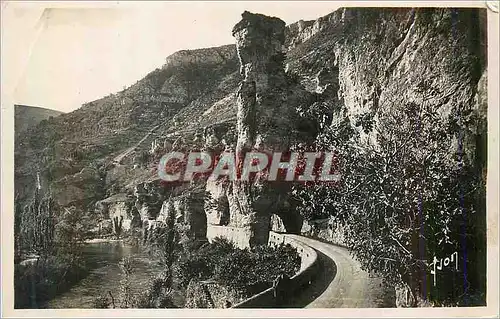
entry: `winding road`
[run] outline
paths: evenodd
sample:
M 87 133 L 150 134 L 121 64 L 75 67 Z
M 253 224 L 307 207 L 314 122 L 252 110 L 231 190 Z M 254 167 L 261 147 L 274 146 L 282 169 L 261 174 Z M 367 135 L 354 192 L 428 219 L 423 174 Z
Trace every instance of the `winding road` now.
M 394 302 L 391 298 L 391 294 L 383 285 L 382 279 L 367 272 L 361 269 L 360 263 L 351 257 L 348 250 L 342 247 L 326 243 L 313 239 L 297 235 L 287 235 L 310 246 L 316 250 L 318 254 L 319 268 L 318 272 L 312 283 L 297 296 L 291 299 L 285 307 L 326 308 L 367 308 L 390 307 L 394 307 Z

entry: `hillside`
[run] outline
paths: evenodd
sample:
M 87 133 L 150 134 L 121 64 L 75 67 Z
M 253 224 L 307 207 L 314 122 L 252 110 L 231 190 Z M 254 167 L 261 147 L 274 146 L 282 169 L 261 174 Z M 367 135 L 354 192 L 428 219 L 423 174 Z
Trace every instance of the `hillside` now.
M 34 127 L 43 120 L 47 120 L 51 117 L 56 117 L 64 113 L 59 111 L 44 108 L 31 106 L 21 105 L 15 105 L 15 133 L 16 137 L 20 135 L 24 132 Z
M 201 107 L 209 105 L 225 96 L 236 87 L 238 82 L 236 54 L 234 44 L 217 48 L 178 52 L 167 58 L 166 64 L 150 73 L 143 79 L 123 91 L 86 104 L 73 112 L 45 121 L 26 134 L 22 134 L 16 141 L 16 190 L 22 198 L 30 192 L 35 176 L 34 172 L 40 172 L 42 183 L 52 184 L 52 191 L 58 194 L 60 189 L 64 194 L 68 187 L 73 190 L 71 199 L 62 194 L 60 203 L 64 205 L 72 203 L 85 206 L 103 195 L 104 185 L 100 184 L 101 179 L 112 159 L 151 133 L 138 147 L 142 149 L 149 149 L 152 141 L 160 137 L 192 127 L 196 118 L 188 118 L 199 112 Z

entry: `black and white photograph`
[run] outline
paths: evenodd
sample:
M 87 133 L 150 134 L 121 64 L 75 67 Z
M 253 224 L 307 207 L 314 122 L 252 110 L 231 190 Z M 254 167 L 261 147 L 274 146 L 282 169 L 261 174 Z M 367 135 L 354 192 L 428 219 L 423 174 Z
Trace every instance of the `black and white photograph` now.
M 489 53 L 493 34 L 498 35 L 498 1 L 477 1 L 471 6 L 346 3 L 341 1 L 103 2 L 44 2 L 2 1 L 2 231 L 2 270 L 4 297 L 12 298 L 12 311 L 79 309 L 113 310 L 136 309 L 176 310 L 217 309 L 222 314 L 244 308 L 294 310 L 300 316 L 313 309 L 323 309 L 326 316 L 335 316 L 334 308 L 359 308 L 420 309 L 465 307 L 462 315 L 483 309 L 486 316 L 498 316 L 498 157 L 498 117 L 498 81 L 498 65 L 498 52 Z

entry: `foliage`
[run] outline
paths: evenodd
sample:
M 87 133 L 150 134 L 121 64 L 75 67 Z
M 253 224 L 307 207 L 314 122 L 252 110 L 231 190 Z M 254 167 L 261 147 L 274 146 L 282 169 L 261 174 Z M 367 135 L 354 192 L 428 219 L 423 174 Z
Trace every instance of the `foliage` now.
M 116 237 L 119 238 L 122 232 L 123 216 L 124 215 L 119 215 L 121 216 L 117 216 L 113 217 L 112 221 L 113 227 L 113 231 Z
M 131 290 L 131 276 L 134 270 L 132 261 L 130 257 L 124 257 L 120 263 L 119 266 L 122 273 L 122 278 L 120 282 L 121 300 L 121 308 L 128 308 L 133 304 L 132 300 L 133 298 Z
M 18 225 L 17 239 L 19 244 L 17 250 L 35 254 L 33 260 L 27 260 L 25 265 L 16 264 L 14 277 L 15 287 L 15 306 L 19 308 L 30 307 L 38 307 L 45 302 L 68 288 L 87 274 L 86 265 L 81 255 L 81 246 L 88 233 L 90 223 L 82 212 L 73 207 L 61 209 L 54 201 L 50 195 L 42 196 L 37 188 L 30 203 L 23 210 L 17 205 L 16 210 Z
M 208 243 L 194 250 L 185 250 L 183 256 L 175 263 L 173 268 L 177 283 L 182 287 L 186 288 L 192 279 L 196 279 L 201 280 L 209 278 L 213 275 L 215 265 L 222 256 L 225 256 L 236 249 L 230 241 L 220 238 L 215 238 L 213 242 L 208 244 Z
M 35 192 L 30 202 L 21 210 L 18 206 L 17 214 L 21 216 L 18 218 L 19 224 L 17 228 L 19 231 L 20 248 L 33 252 L 39 255 L 47 255 L 51 254 L 54 248 L 55 238 L 54 239 L 57 214 L 59 209 L 51 196 L 42 196 L 38 188 Z
M 175 276 L 181 286 L 186 287 L 192 279 L 202 280 L 213 279 L 228 287 L 249 295 L 267 288 L 278 275 L 283 274 L 292 277 L 300 267 L 300 258 L 295 250 L 290 245 L 277 247 L 261 246 L 251 250 L 237 248 L 228 240 L 216 237 L 213 242 L 205 245 L 196 251 L 185 255 L 175 264 Z
M 347 243 L 364 268 L 384 275 L 389 282 L 395 285 L 406 283 L 415 295 L 440 303 L 456 304 L 463 301 L 462 296 L 471 294 L 482 285 L 477 274 L 482 274 L 484 262 L 478 256 L 485 255 L 484 182 L 481 178 L 481 173 L 463 150 L 462 140 L 471 120 L 467 113 L 457 109 L 450 120 L 444 120 L 434 106 L 424 103 L 409 103 L 398 109 L 394 106 L 378 112 L 378 120 L 371 122 L 369 128 L 363 128 L 361 135 L 368 130 L 371 136 L 366 137 L 354 134 L 346 121 L 341 121 L 318 137 L 318 148 L 334 149 L 338 153 L 342 182 L 334 188 L 329 185 L 297 186 L 293 192 L 302 200 L 303 208 L 312 207 L 323 216 L 325 212 L 345 224 Z M 459 270 L 449 267 L 437 275 L 437 287 L 433 286 L 432 278 L 429 272 L 433 257 L 444 258 L 456 251 L 460 254 Z M 310 208 L 303 211 L 307 220 L 315 217 Z M 465 266 L 469 273 L 464 273 Z
M 149 234 L 153 249 L 159 253 L 167 269 L 170 269 L 174 261 L 177 259 L 179 251 L 181 248 L 181 244 L 179 243 L 180 233 L 175 222 L 175 209 L 172 200 L 167 201 L 167 216 L 164 224 L 157 226 L 154 230 L 154 234 Z
M 110 307 L 112 303 L 110 299 L 105 295 L 100 295 L 102 296 L 95 297 L 95 298 L 93 301 L 93 308 L 98 309 L 106 309 Z
M 51 299 L 58 294 L 68 289 L 86 275 L 87 271 L 83 260 L 72 255 L 57 255 L 39 259 L 33 263 L 25 265 L 16 264 L 14 269 L 15 303 L 15 308 L 39 308 L 45 302 Z
M 296 273 L 300 265 L 300 258 L 294 248 L 288 245 L 283 245 L 276 248 L 268 246 L 259 246 L 251 250 L 241 250 L 237 249 L 229 254 L 216 265 L 214 273 L 214 278 L 225 286 L 231 287 L 248 295 L 261 291 L 268 287 L 278 275 L 283 274 L 291 278 Z
M 67 254 L 79 255 L 84 241 L 89 235 L 92 222 L 91 218 L 83 213 L 82 211 L 73 206 L 68 208 L 64 208 L 62 213 L 58 219 L 59 220 L 55 228 L 55 235 L 58 251 L 58 253 Z
M 152 279 L 145 290 L 134 297 L 134 308 L 175 308 L 172 298 L 171 278 L 170 272 L 164 271 Z
M 133 266 L 133 262 L 130 257 L 124 257 L 119 264 L 122 274 L 122 278 L 120 282 L 120 295 L 117 301 L 109 291 L 108 295 L 102 295 L 98 296 L 93 300 L 94 308 L 114 308 L 117 306 L 120 308 L 175 308 L 172 298 L 171 280 L 170 272 L 166 270 L 152 278 L 144 289 L 138 292 L 133 292 L 132 276 L 135 270 Z

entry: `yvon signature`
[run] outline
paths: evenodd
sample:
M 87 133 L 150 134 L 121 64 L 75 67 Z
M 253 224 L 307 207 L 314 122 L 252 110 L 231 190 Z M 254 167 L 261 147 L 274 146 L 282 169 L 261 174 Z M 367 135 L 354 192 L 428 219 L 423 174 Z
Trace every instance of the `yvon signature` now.
M 455 269 L 458 270 L 458 252 L 453 252 L 450 256 L 443 259 L 444 258 L 442 258 L 438 260 L 436 256 L 434 256 L 433 261 L 431 265 L 432 267 L 431 271 L 430 271 L 433 276 L 434 286 L 436 286 L 436 278 L 437 270 L 441 270 L 443 269 L 443 265 L 444 263 L 444 267 L 453 266 L 452 263 L 455 262 Z M 439 266 L 438 264 L 439 261 Z

